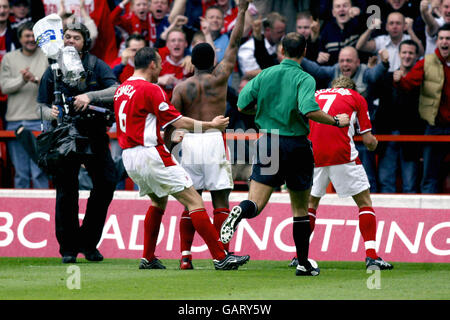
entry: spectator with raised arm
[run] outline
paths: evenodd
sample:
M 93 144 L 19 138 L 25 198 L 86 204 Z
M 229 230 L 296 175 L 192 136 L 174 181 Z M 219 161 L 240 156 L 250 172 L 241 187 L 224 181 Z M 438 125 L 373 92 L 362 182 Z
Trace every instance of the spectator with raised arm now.
M 419 48 L 416 42 L 410 39 L 400 42 L 399 49 L 400 67 L 393 72 L 389 72 L 378 82 L 377 87 L 380 93 L 380 101 L 374 120 L 375 127 L 377 134 L 401 135 L 423 135 L 425 130 L 425 122 L 420 117 L 418 112 L 419 88 L 409 91 L 393 87 L 392 83 L 393 79 L 399 75 L 408 74 L 419 58 Z M 382 193 L 395 193 L 397 190 L 396 186 L 397 176 L 401 178 L 401 187 L 400 191 L 404 193 L 418 193 L 419 189 L 419 170 L 420 158 L 422 155 L 422 148 L 419 143 L 387 141 L 389 142 L 381 142 L 378 147 L 378 169 L 379 191 Z
M 85 8 L 90 17 L 94 22 L 101 37 L 101 41 L 96 41 L 91 49 L 91 53 L 108 64 L 110 65 L 118 56 L 118 51 L 115 34 L 114 26 L 111 21 L 111 12 L 107 0 L 93 0 L 87 1 L 85 0 Z M 39 14 L 39 3 L 42 1 L 45 11 L 45 15 L 56 13 L 57 14 L 61 5 L 61 0 L 33 0 L 31 7 L 31 15 L 34 16 L 36 10 Z M 77 18 L 81 18 L 81 0 L 64 0 L 67 11 L 74 12 Z M 76 21 L 84 24 L 83 20 Z
M 208 29 L 212 37 L 216 54 L 216 59 L 218 64 L 223 59 L 225 52 L 229 42 L 229 37 L 227 33 L 222 33 L 221 31 L 224 25 L 225 20 L 224 19 L 224 14 L 222 10 L 219 6 L 211 6 L 205 11 L 204 18 L 208 24 Z
M 355 82 L 358 92 L 366 98 L 370 98 L 369 93 L 369 85 L 373 84 L 387 72 L 389 68 L 389 53 L 385 50 L 381 50 L 377 53 L 381 56 L 381 62 L 377 64 L 374 68 L 369 68 L 367 64 L 361 63 L 356 49 L 353 46 L 343 47 L 339 53 L 339 58 L 337 63 L 332 66 L 322 66 L 317 63 L 304 58 L 302 61 L 301 66 L 317 80 L 324 80 L 330 87 L 332 81 L 340 75 L 344 75 L 351 78 Z
M 262 21 L 262 25 L 264 46 L 268 55 L 276 55 L 277 50 L 277 46 L 285 34 L 286 28 L 286 18 L 278 13 L 272 12 Z M 255 47 L 256 43 L 253 37 L 239 47 L 238 56 L 238 60 L 241 71 L 244 75 L 246 74 L 251 77 L 256 76 L 263 68 L 259 65 L 255 56 Z
M 358 17 L 360 14 L 360 10 L 352 6 L 351 0 L 333 0 L 332 11 L 333 19 L 325 23 L 321 30 L 319 39 L 320 43 L 319 52 L 329 53 L 329 58 L 326 65 L 333 65 L 338 61 L 339 53 L 342 48 L 349 46 L 356 46 L 359 37 L 364 31 L 365 23 Z
M 134 57 L 137 51 L 143 47 L 147 46 L 147 43 L 142 35 L 138 34 L 131 34 L 126 41 L 126 48 L 121 52 L 121 57 L 117 59 L 121 62 L 115 64 L 114 68 L 113 66 L 113 71 L 117 79 L 122 83 L 131 76 L 134 72 Z
M 90 33 L 91 37 L 91 46 L 93 46 L 98 36 L 98 29 L 93 19 L 89 15 L 86 9 L 85 0 L 81 0 L 79 5 L 80 9 L 79 16 L 78 16 L 72 12 L 67 12 L 65 7 L 64 0 L 61 0 L 58 15 L 62 18 L 63 22 L 63 26 L 71 23 L 80 22 L 84 24 L 88 29 Z
M 147 0 L 124 0 L 111 12 L 111 19 L 114 25 L 121 27 L 127 34 L 138 33 L 143 35 L 145 39 L 149 44 L 154 45 L 166 28 L 168 28 L 178 14 L 176 11 L 169 17 L 169 4 L 168 0 L 153 0 L 150 2 Z M 125 8 L 130 2 L 130 12 L 126 14 L 122 15 Z
M 421 16 L 424 21 L 426 26 L 425 29 L 426 42 L 425 55 L 434 53 L 436 46 L 437 34 L 437 30 L 446 23 L 450 23 L 450 0 L 437 0 L 432 4 L 433 1 L 425 0 L 420 1 L 420 10 Z
M 356 45 L 356 49 L 374 54 L 383 49 L 386 49 L 389 53 L 389 58 L 390 66 L 389 71 L 392 72 L 400 67 L 400 57 L 398 53 L 400 43 L 411 38 L 418 46 L 419 50 L 417 55 L 422 56 L 424 52 L 423 46 L 420 40 L 415 34 L 413 30 L 413 20 L 410 18 L 406 18 L 399 12 L 393 12 L 387 17 L 386 27 L 387 35 L 380 35 L 370 40 L 373 31 L 381 28 L 381 20 L 376 18 L 370 21 L 373 23 L 370 26 L 360 37 Z M 409 34 L 403 34 L 405 30 Z
M 307 42 L 307 47 L 306 58 L 313 61 L 317 61 L 319 64 L 326 63 L 330 54 L 322 52 L 319 55 L 319 45 L 320 25 L 319 21 L 314 19 L 312 15 L 309 11 L 302 11 L 297 14 L 296 19 L 296 28 L 295 32 L 302 34 L 306 38 Z
M 436 51 L 432 54 L 426 55 L 424 59 L 419 60 L 410 71 L 406 75 L 398 73 L 394 78 L 394 84 L 400 88 L 407 90 L 411 90 L 420 87 L 419 106 L 419 112 L 422 118 L 427 122 L 427 126 L 425 130 L 425 135 L 450 135 L 450 24 L 445 24 L 437 30 Z M 437 193 L 442 192 L 442 178 L 447 176 L 442 172 L 445 157 L 448 153 L 449 148 L 448 144 L 439 144 L 432 142 L 425 145 L 423 155 L 424 162 L 423 175 L 421 183 L 421 193 Z
M 172 29 L 167 36 L 167 46 L 169 53 L 162 61 L 161 66 L 162 68 L 158 78 L 158 84 L 163 88 L 167 95 L 168 100 L 170 100 L 172 96 L 172 91 L 177 84 L 193 74 L 191 73 L 187 73 L 182 64 L 185 57 L 185 51 L 188 45 L 185 33 L 180 29 Z

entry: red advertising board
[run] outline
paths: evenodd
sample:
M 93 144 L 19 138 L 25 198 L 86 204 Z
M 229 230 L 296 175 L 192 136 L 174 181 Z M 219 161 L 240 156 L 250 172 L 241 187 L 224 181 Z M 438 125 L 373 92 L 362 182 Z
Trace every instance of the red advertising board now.
M 386 261 L 415 262 L 450 262 L 450 196 L 372 195 L 377 218 L 377 251 Z M 43 191 L 31 190 L 0 190 L 0 256 L 17 257 L 59 257 L 58 244 L 55 237 L 54 226 L 54 215 L 55 197 L 54 190 Z M 242 220 L 231 242 L 230 250 L 238 254 L 249 254 L 253 260 L 289 260 L 296 254 L 292 238 L 292 220 L 288 194 L 278 193 L 272 196 L 271 200 L 260 216 L 250 220 Z M 364 245 L 358 229 L 358 209 L 350 199 L 340 199 L 333 195 L 328 195 L 323 198 L 317 213 L 316 228 L 311 238 L 310 257 L 320 261 L 362 261 L 364 257 Z M 150 202 L 147 198 L 141 198 L 134 191 L 118 191 L 110 206 L 99 249 L 106 258 L 140 258 L 143 248 L 143 221 Z M 183 207 L 171 198 L 163 218 L 156 253 L 162 259 L 176 259 L 180 258 L 179 241 L 179 221 Z M 192 250 L 194 258 L 210 258 L 210 253 L 200 237 L 196 234 Z M 230 203 L 231 207 L 246 198 L 247 194 L 236 192 L 231 194 Z M 88 192 L 80 192 L 80 223 L 83 218 Z M 204 194 L 206 210 L 212 215 L 212 207 L 208 193 Z

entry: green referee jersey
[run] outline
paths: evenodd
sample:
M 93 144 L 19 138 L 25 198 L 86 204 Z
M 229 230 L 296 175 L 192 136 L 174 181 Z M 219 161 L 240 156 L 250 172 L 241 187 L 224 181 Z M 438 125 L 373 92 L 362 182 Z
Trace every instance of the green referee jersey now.
M 239 96 L 237 105 L 239 109 L 247 109 L 252 108 L 257 105 L 255 118 L 255 122 L 259 129 L 272 133 L 287 136 L 300 136 L 309 134 L 309 128 L 308 119 L 304 116 L 309 112 L 320 110 L 315 98 L 316 83 L 313 77 L 304 71 L 298 63 L 292 60 L 285 59 L 279 64 L 263 70 L 243 88 Z

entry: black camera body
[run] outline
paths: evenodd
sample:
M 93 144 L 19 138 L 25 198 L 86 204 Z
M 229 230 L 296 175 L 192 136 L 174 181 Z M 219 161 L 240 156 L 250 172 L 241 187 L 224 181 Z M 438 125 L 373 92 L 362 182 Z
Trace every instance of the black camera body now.
M 112 126 L 115 121 L 115 116 L 113 111 L 108 108 L 100 106 L 89 105 L 85 111 L 80 112 L 76 112 L 73 104 L 74 102 L 73 96 L 66 99 L 67 106 L 68 104 L 69 114 L 68 112 L 69 117 L 75 117 L 79 116 L 79 118 L 83 120 L 94 121 L 98 121 L 98 124 L 103 123 L 108 127 Z
M 42 133 L 37 137 L 38 165 L 49 175 L 54 175 L 61 166 L 61 163 L 70 159 L 86 159 L 93 155 L 88 134 L 91 130 L 97 131 L 112 125 L 115 120 L 114 112 L 107 108 L 89 105 L 86 111 L 77 112 L 74 107 L 74 101 L 73 97 L 65 97 L 62 91 L 62 75 L 58 65 L 55 63 L 51 65 L 54 76 L 54 99 L 53 104 L 59 108 L 60 114 L 56 123 L 53 123 L 52 129 Z

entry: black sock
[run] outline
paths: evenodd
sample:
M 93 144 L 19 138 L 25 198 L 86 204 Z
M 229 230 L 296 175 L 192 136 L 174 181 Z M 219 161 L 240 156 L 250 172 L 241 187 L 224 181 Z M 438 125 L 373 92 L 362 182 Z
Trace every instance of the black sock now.
M 240 206 L 242 210 L 242 214 L 241 217 L 243 218 L 250 219 L 256 217 L 258 214 L 258 209 L 256 203 L 250 200 L 244 200 L 238 205 Z
M 309 216 L 302 217 L 293 217 L 293 237 L 296 248 L 297 256 L 300 265 L 305 266 L 308 270 L 311 266 L 308 260 L 309 248 L 309 241 L 311 232 L 310 227 L 309 220 Z

